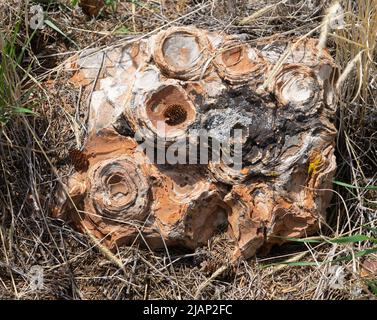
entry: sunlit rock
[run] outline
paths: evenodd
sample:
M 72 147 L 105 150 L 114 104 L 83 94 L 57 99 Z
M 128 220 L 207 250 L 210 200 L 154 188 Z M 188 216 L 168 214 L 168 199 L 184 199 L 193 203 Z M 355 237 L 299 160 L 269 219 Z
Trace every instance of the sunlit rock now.
M 89 107 L 88 134 L 83 150 L 76 154 L 88 160 L 85 167 L 76 166 L 76 172 L 69 177 L 65 187 L 56 196 L 57 204 L 53 215 L 69 220 L 80 230 L 90 232 L 111 249 L 120 244 L 132 245 L 136 241 L 154 248 L 169 246 L 182 246 L 192 249 L 205 244 L 215 233 L 227 231 L 239 243 L 233 257 L 251 257 L 260 249 L 268 250 L 273 244 L 281 244 L 293 237 L 304 237 L 318 231 L 331 198 L 332 177 L 336 168 L 334 145 L 336 130 L 334 125 L 335 109 L 332 83 L 336 74 L 333 61 L 327 52 L 318 50 L 314 39 L 305 39 L 297 43 L 275 42 L 252 45 L 234 36 L 187 27 L 172 27 L 155 35 L 104 51 L 88 51 L 73 59 L 71 67 L 76 70 L 71 82 L 84 87 Z

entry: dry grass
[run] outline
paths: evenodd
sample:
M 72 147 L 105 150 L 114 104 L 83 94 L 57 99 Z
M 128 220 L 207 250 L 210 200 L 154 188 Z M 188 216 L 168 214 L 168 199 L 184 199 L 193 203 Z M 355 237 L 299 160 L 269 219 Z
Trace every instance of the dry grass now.
M 66 160 L 68 149 L 77 146 L 85 136 L 85 104 L 80 103 L 80 91 L 68 84 L 67 75 L 63 70 L 64 62 L 76 49 L 74 42 L 81 48 L 117 45 L 127 37 L 148 33 L 170 24 L 190 24 L 231 33 L 242 33 L 250 42 L 301 36 L 310 33 L 318 37 L 324 29 L 327 43 L 340 68 L 337 159 L 339 168 L 336 179 L 348 183 L 347 187 L 335 185 L 334 198 L 329 214 L 327 236 L 338 239 L 345 236 L 376 236 L 377 211 L 377 191 L 368 187 L 377 185 L 377 94 L 376 72 L 377 0 L 339 1 L 345 10 L 345 25 L 343 29 L 320 28 L 330 1 L 268 1 L 269 9 L 265 11 L 266 1 L 215 0 L 209 1 L 163 0 L 158 1 L 139 1 L 136 6 L 126 1 L 119 1 L 114 13 L 110 10 L 99 19 L 90 19 L 69 5 L 68 1 L 51 1 L 51 5 L 45 7 L 49 19 L 61 30 L 64 35 L 48 27 L 34 34 L 22 23 L 14 45 L 17 51 L 25 49 L 25 54 L 19 64 L 11 57 L 13 77 L 6 77 L 13 91 L 10 107 L 31 108 L 38 114 L 14 113 L 0 131 L 0 297 L 27 299 L 143 299 L 148 298 L 165 299 L 194 298 L 217 299 L 350 299 L 373 298 L 370 281 L 361 274 L 363 259 L 367 256 L 362 250 L 373 248 L 373 242 L 356 239 L 343 241 L 295 242 L 275 249 L 267 256 L 261 255 L 250 261 L 232 267 L 227 260 L 234 244 L 224 235 L 219 235 L 205 247 L 192 252 L 171 251 L 154 253 L 137 247 L 120 248 L 114 261 L 87 236 L 76 232 L 63 222 L 51 219 L 49 215 L 54 193 L 58 184 L 73 169 Z M 14 21 L 25 21 L 25 9 L 29 5 L 15 0 L 0 3 L 0 34 L 2 39 L 10 39 L 14 33 Z M 29 270 L 36 265 L 42 266 L 44 273 L 44 288 L 32 291 Z

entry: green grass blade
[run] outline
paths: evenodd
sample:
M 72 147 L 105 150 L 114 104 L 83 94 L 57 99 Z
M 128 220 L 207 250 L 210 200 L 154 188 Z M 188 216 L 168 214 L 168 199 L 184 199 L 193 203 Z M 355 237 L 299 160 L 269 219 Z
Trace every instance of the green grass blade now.
M 45 21 L 44 19 L 44 23 L 51 28 L 63 36 L 69 41 L 73 44 L 79 49 L 79 45 L 65 34 L 59 27 L 50 20 L 46 19 Z
M 353 255 L 349 254 L 341 257 L 339 257 L 330 261 L 320 261 L 316 262 L 312 261 L 300 261 L 290 262 L 288 261 L 269 264 L 264 267 L 269 267 L 278 265 L 295 266 L 319 266 L 324 264 L 347 261 L 352 261 L 353 257 L 358 258 L 377 252 L 377 247 L 361 250 L 357 252 Z
M 21 107 L 16 107 L 12 109 L 14 110 L 13 111 L 16 113 L 21 113 L 36 114 L 35 112 L 29 109 Z
M 320 243 L 324 242 L 324 240 L 317 238 L 304 238 L 300 239 L 298 238 L 282 237 L 276 236 L 276 238 L 280 238 L 286 240 L 286 241 L 302 243 Z
M 374 190 L 377 190 L 377 186 L 373 186 L 357 187 L 347 183 L 336 180 L 333 180 L 333 182 L 334 184 L 348 188 L 355 189 Z
M 285 262 L 275 263 L 267 265 L 268 267 L 273 266 L 281 265 L 292 266 L 301 266 L 299 267 L 306 266 L 316 266 L 322 263 L 320 261 L 319 263 L 312 261 L 297 261 L 295 262 Z
M 375 247 L 373 248 L 365 249 L 360 251 L 355 254 L 356 257 L 363 257 L 363 256 L 377 252 L 377 247 Z
M 377 243 L 377 239 L 364 235 L 360 234 L 359 235 L 345 236 L 331 239 L 319 238 L 306 238 L 298 239 L 300 238 L 280 237 L 276 237 L 283 239 L 287 241 L 301 243 L 324 243 L 324 242 L 341 244 L 344 243 L 352 243 L 364 241 L 371 241 L 375 243 Z
M 373 294 L 377 296 L 377 280 L 373 280 L 369 281 L 366 281 L 366 285 L 367 284 L 369 289 Z
M 346 243 L 352 243 L 364 241 L 371 241 L 376 243 L 377 239 L 372 238 L 365 235 L 359 234 L 360 235 L 356 235 L 341 237 L 329 240 L 330 243 L 335 243 L 339 244 Z
M 128 34 L 130 31 L 130 29 L 124 26 L 120 27 L 114 32 L 117 34 Z

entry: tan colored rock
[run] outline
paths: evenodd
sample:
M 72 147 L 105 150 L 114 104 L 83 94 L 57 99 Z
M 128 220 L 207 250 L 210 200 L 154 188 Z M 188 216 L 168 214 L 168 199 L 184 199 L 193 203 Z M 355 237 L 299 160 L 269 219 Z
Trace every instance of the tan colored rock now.
M 231 84 L 240 84 L 252 81 L 250 84 L 254 85 L 258 84 L 258 80 L 262 80 L 269 66 L 269 65 L 258 49 L 253 48 L 249 45 L 233 39 L 224 43 L 223 48 L 220 49 L 214 60 L 215 64 L 220 76 Z
M 155 248 L 163 247 L 165 242 L 170 245 L 184 245 L 191 248 L 206 244 L 207 240 L 214 234 L 219 227 L 226 225 L 227 213 L 227 207 L 222 201 L 225 191 L 206 179 L 206 173 L 202 167 L 185 168 L 166 166 L 159 166 L 149 163 L 144 153 L 138 151 L 136 142 L 131 138 L 121 136 L 111 129 L 103 129 L 96 133 L 92 133 L 87 142 L 83 153 L 88 156 L 89 164 L 87 171 L 75 173 L 68 181 L 68 193 L 77 208 L 75 208 L 65 193 L 58 194 L 59 205 L 55 208 L 54 216 L 69 219 L 82 231 L 88 230 L 112 249 L 115 245 L 130 244 L 137 238 L 141 242 Z
M 254 47 L 237 37 L 188 27 L 172 27 L 157 34 L 108 51 L 88 51 L 76 58 L 70 67 L 78 70 L 70 81 L 87 87 L 89 108 L 88 137 L 81 155 L 88 161 L 68 179 L 66 191 L 58 194 L 54 215 L 71 221 L 79 230 L 91 232 L 111 248 L 123 244 L 131 245 L 135 240 L 155 248 L 166 246 L 183 246 L 193 249 L 204 244 L 215 234 L 228 225 L 228 231 L 239 245 L 233 256 L 251 258 L 260 248 L 267 249 L 276 244 L 281 244 L 293 237 L 304 237 L 317 231 L 331 199 L 332 177 L 336 168 L 334 145 L 336 130 L 333 123 L 335 114 L 332 81 L 334 74 L 334 64 L 327 51 L 318 51 L 315 39 L 306 39 L 298 43 L 278 42 L 263 44 Z M 235 160 L 239 154 L 238 166 L 229 166 L 227 160 Z M 287 52 L 286 58 L 281 64 L 280 57 Z M 169 164 L 160 164 L 161 156 Z
M 207 37 L 202 31 L 195 28 L 178 27 L 174 28 L 171 28 L 159 33 L 154 40 L 154 48 L 153 57 L 154 61 L 164 75 L 168 77 L 184 80 L 198 80 L 203 72 L 203 67 L 210 55 L 211 46 Z

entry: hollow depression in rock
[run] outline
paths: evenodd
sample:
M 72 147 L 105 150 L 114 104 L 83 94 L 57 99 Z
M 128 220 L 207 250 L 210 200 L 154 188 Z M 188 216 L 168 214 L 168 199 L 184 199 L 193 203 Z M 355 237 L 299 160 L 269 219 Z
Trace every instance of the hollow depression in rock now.
M 88 51 L 73 59 L 72 65 L 78 69 L 71 81 L 78 85 L 83 85 L 89 99 L 88 134 L 82 153 L 86 156 L 84 165 L 75 165 L 78 170 L 67 179 L 65 191 L 59 190 L 53 215 L 69 220 L 79 230 L 91 233 L 111 249 L 119 245 L 130 245 L 136 241 L 156 249 L 166 246 L 181 246 L 193 249 L 204 244 L 218 232 L 228 232 L 237 244 L 233 258 L 243 257 L 249 258 L 260 250 L 266 250 L 293 237 L 305 237 L 318 231 L 331 199 L 332 178 L 336 168 L 334 149 L 336 130 L 334 123 L 336 108 L 334 104 L 332 87 L 335 65 L 330 55 L 324 49 L 319 56 L 315 39 L 296 40 L 295 47 L 288 40 L 252 46 L 234 35 L 206 31 L 191 27 L 171 27 L 155 35 L 106 52 Z M 288 45 L 293 48 L 282 64 L 279 60 Z

